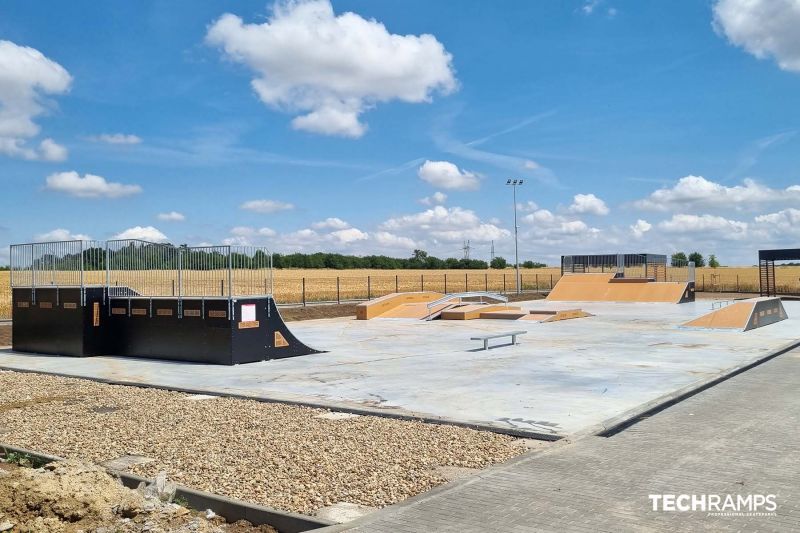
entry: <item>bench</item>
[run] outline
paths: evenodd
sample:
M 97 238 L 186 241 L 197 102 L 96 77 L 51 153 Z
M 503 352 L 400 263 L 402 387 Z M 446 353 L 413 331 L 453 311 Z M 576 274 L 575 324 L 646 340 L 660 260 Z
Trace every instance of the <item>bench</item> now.
M 471 340 L 483 340 L 483 350 L 488 350 L 488 341 L 491 339 L 500 338 L 510 336 L 512 339 L 511 345 L 517 345 L 516 339 L 518 335 L 522 335 L 528 332 L 524 330 L 515 330 L 517 331 L 512 331 L 495 334 L 490 334 L 471 337 Z

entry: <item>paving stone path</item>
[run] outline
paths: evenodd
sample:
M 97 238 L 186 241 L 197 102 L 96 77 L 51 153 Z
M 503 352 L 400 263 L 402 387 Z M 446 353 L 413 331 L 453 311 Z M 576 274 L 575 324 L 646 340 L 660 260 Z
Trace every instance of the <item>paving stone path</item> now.
M 800 531 L 800 349 L 780 356 L 702 392 L 643 421 L 610 438 L 587 437 L 544 454 L 525 457 L 466 480 L 450 484 L 351 524 L 351 532 L 410 532 L 635 531 Z M 776 516 L 709 516 L 707 512 L 652 511 L 651 494 L 725 495 L 776 494 Z

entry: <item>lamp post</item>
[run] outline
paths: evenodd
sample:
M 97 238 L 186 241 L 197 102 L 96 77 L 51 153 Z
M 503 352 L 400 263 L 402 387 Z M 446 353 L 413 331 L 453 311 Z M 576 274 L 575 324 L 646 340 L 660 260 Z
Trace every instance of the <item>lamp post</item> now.
M 514 220 L 515 250 L 516 281 L 516 293 L 521 294 L 521 279 L 518 252 L 518 234 L 517 213 L 516 190 L 517 186 L 521 186 L 523 184 L 523 180 L 512 179 L 508 179 L 506 185 L 512 186 L 513 190 Z

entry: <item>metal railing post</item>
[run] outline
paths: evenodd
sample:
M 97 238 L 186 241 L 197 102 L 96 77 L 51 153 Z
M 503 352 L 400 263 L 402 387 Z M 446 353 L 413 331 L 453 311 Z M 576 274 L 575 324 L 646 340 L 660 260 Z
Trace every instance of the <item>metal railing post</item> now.
M 84 279 L 84 261 L 83 246 L 83 242 L 81 239 L 80 244 L 80 259 L 79 263 L 80 273 L 81 298 L 81 306 L 85 306 L 86 300 L 85 296 Z

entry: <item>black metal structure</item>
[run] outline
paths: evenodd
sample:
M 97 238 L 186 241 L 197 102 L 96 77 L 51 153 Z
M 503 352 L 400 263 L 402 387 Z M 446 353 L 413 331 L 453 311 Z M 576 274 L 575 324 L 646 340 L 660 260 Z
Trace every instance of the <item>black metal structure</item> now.
M 271 258 L 263 249 L 243 250 L 226 247 L 180 248 L 153 243 L 109 241 L 117 248 L 79 241 L 43 243 L 12 246 L 13 349 L 22 352 L 74 356 L 115 355 L 229 365 L 320 353 L 299 341 L 284 324 L 272 295 Z M 263 287 L 265 294 L 250 294 Z M 121 285 L 119 280 L 130 282 L 133 286 Z
M 759 250 L 759 267 L 760 289 L 761 296 L 778 296 L 778 289 L 776 281 L 775 266 L 775 261 L 800 261 L 800 249 L 777 249 L 773 250 Z
M 635 254 L 605 254 L 583 255 L 567 255 L 561 256 L 561 274 L 568 273 L 616 272 L 619 277 L 650 279 L 654 281 L 666 281 L 667 273 L 667 256 L 660 254 L 637 253 Z

